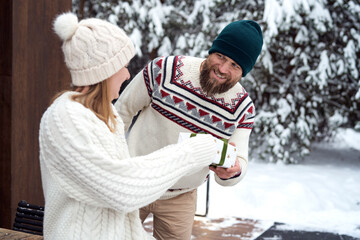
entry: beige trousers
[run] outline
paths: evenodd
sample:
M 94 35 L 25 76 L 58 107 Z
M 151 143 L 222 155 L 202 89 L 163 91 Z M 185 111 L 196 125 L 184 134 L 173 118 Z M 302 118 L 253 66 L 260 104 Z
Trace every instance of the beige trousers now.
M 153 214 L 153 236 L 158 240 L 190 240 L 191 236 L 195 213 L 196 209 L 196 204 L 197 194 L 196 189 L 189 192 L 185 193 L 173 198 L 165 200 L 158 200 L 140 209 L 140 218 L 143 223 L 147 216 L 151 213 Z

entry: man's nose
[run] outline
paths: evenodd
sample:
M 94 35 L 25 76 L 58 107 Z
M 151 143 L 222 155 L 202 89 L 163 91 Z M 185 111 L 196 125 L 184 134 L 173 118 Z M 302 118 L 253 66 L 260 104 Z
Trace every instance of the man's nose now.
M 227 73 L 229 70 L 230 64 L 227 62 L 223 62 L 225 63 L 221 63 L 218 68 L 220 73 Z

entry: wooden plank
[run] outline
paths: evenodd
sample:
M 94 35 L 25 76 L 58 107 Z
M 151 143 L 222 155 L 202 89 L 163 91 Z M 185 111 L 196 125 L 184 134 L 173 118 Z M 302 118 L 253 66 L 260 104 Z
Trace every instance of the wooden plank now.
M 0 194 L 1 198 L 0 211 L 0 227 L 10 228 L 15 216 L 17 203 L 23 199 L 38 205 L 44 205 L 40 174 L 38 136 L 40 120 L 52 97 L 55 93 L 69 86 L 71 76 L 65 66 L 60 41 L 52 29 L 52 22 L 59 13 L 71 10 L 71 0 L 15 0 L 11 1 L 5 0 L 0 0 L 0 27 L 2 31 L 0 35 L 0 105 L 1 109 L 0 126 L 1 137 L 0 148 Z
M 193 230 L 192 234 L 194 238 L 192 239 L 201 240 L 215 240 L 219 239 L 228 240 L 251 239 L 255 232 L 262 232 L 266 230 L 260 227 L 261 226 L 260 221 L 255 220 L 236 218 L 230 219 L 222 218 L 217 219 L 210 219 L 196 220 L 194 221 Z
M 192 233 L 192 240 L 240 240 L 250 240 L 260 235 L 272 226 L 274 222 L 268 221 L 270 222 L 264 221 L 247 219 L 239 218 L 220 218 L 212 219 L 208 218 L 196 217 L 194 223 Z M 143 225 L 147 232 L 152 233 L 153 227 L 152 216 L 150 215 L 145 221 Z
M 0 143 L 0 194 L 1 198 L 0 202 L 0 226 L 7 227 L 9 228 L 11 223 L 11 211 L 10 207 L 11 203 L 11 144 L 10 146 L 11 133 L 10 129 L 11 127 L 11 123 L 10 119 L 11 113 L 10 94 L 11 78 L 8 76 L 0 76 L 0 98 L 2 99 L 0 102 L 1 115 L 0 118 L 0 126 L 7 126 L 7 129 L 3 129 L 1 132 Z
M 41 116 L 48 106 L 52 96 L 70 83 L 70 75 L 60 74 L 60 72 L 68 72 L 64 63 L 60 42 L 52 29 L 52 23 L 57 14 L 63 11 L 67 11 L 71 10 L 71 0 L 48 1 L 44 0 L 30 0 L 26 1 L 18 0 L 13 1 L 13 29 L 17 29 L 13 33 L 13 60 L 12 65 L 13 69 L 12 92 L 12 137 L 11 141 L 12 149 L 12 210 L 14 214 L 18 201 L 23 199 L 33 204 L 40 205 L 44 205 L 39 160 L 39 154 L 38 135 Z
M 0 38 L 0 112 L 1 110 L 0 121 L 1 134 L 0 143 L 0 191 L 1 201 L 0 208 L 0 226 L 4 226 L 9 227 L 11 214 L 10 206 L 11 202 L 11 127 L 11 75 L 12 71 L 11 67 L 12 55 L 11 48 L 12 50 L 12 32 L 11 9 L 11 1 L 1 0 L 0 3 L 0 27 L 1 31 Z
M 2 228 L 0 228 L 0 239 L 3 240 L 41 240 L 44 238 L 41 236 L 35 235 L 11 230 Z

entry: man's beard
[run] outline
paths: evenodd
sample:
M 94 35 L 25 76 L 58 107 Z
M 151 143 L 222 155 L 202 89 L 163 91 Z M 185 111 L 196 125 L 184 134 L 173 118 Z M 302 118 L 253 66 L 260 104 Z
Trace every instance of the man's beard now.
M 225 92 L 232 88 L 236 83 L 237 81 L 235 82 L 231 80 L 228 76 L 225 76 L 226 81 L 222 83 L 218 83 L 216 79 L 211 79 L 210 76 L 210 71 L 214 71 L 214 67 L 209 67 L 207 63 L 207 61 L 204 61 L 202 69 L 200 73 L 200 85 L 203 91 L 205 92 L 207 96 L 213 96 L 216 94 L 220 94 Z

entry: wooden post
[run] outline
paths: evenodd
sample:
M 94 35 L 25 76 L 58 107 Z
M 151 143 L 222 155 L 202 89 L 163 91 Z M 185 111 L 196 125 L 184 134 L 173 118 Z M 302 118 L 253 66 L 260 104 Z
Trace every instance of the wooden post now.
M 71 0 L 0 0 L 0 107 L 1 111 L 0 128 L 0 227 L 11 228 L 14 220 L 17 204 L 21 199 L 33 204 L 44 205 L 39 163 L 39 154 L 38 133 L 41 116 L 48 106 L 51 98 L 57 92 L 68 87 L 70 82 L 70 75 L 66 68 L 61 50 L 61 42 L 52 30 L 52 23 L 57 14 L 71 10 Z

